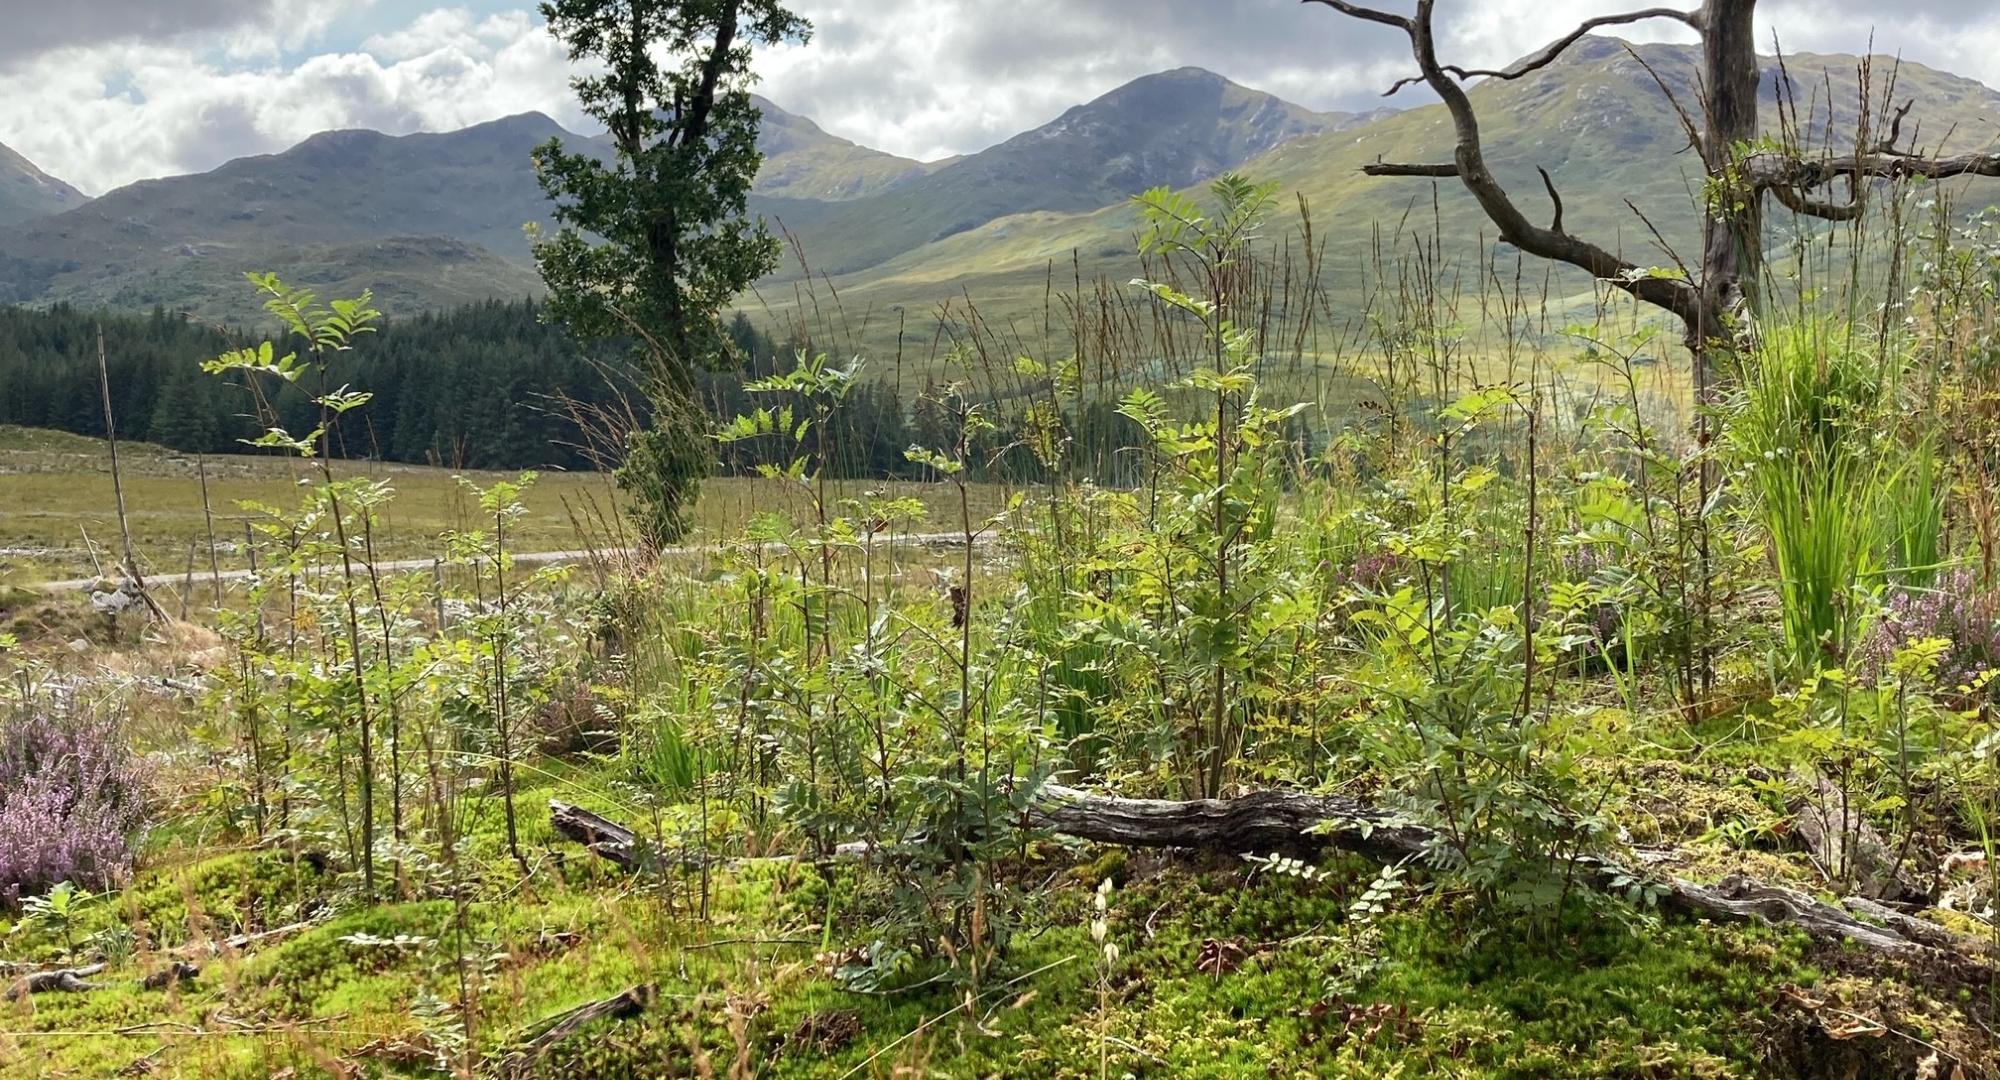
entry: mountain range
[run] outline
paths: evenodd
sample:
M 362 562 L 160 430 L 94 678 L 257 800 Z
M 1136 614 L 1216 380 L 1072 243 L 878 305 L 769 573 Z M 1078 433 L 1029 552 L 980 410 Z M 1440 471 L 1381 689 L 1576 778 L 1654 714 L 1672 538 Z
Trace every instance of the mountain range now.
M 491 295 L 525 295 L 538 289 L 522 224 L 547 221 L 547 206 L 528 160 L 532 148 L 554 137 L 608 156 L 607 140 L 575 135 L 542 114 L 525 114 L 449 133 L 393 137 L 369 131 L 323 132 L 282 153 L 238 159 L 208 173 L 132 183 L 79 207 L 0 231 L 0 302 L 180 308 L 210 315 L 245 315 L 240 271 L 259 265 L 334 294 L 372 285 L 386 310 L 433 307 Z M 1349 127 L 1364 117 L 1316 113 L 1193 68 L 1141 78 L 1042 126 L 979 153 L 927 164 L 864 148 L 762 99 L 764 160 L 751 207 L 802 238 L 818 269 L 853 272 L 998 218 L 1030 211 L 1091 211 L 1154 184 L 1184 185 L 1218 174 L 1292 138 Z
M 925 311 L 967 293 L 1002 311 L 1039 306 L 1053 264 L 1124 279 L 1134 267 L 1132 193 L 1157 185 L 1186 189 L 1232 169 L 1285 190 L 1278 227 L 1296 223 L 1305 201 L 1334 277 L 1358 271 L 1377 243 L 1416 226 L 1469 245 L 1491 229 L 1456 184 L 1438 184 L 1434 221 L 1430 182 L 1363 177 L 1367 161 L 1449 161 L 1451 128 L 1439 105 L 1356 114 L 1315 112 L 1191 67 L 1144 77 L 986 150 L 941 162 L 918 162 L 858 145 L 761 99 L 765 159 L 751 207 L 798 239 L 814 275 L 831 283 L 847 311 Z M 0 148 L 0 302 L 175 308 L 231 318 L 253 314 L 240 272 L 265 268 L 334 295 L 371 287 L 391 313 L 538 291 L 522 226 L 548 217 L 527 154 L 550 137 L 605 151 L 604 141 L 574 134 L 536 113 L 442 134 L 321 133 L 282 153 L 239 159 L 208 173 L 139 182 L 90 201 Z M 1690 245 L 1701 176 L 1663 82 L 1681 102 L 1694 102 L 1695 50 L 1593 37 L 1580 41 L 1558 62 L 1520 79 L 1474 85 L 1491 164 L 1532 216 L 1546 213 L 1540 166 L 1561 193 L 1569 227 L 1653 264 Z M 1991 149 L 2000 94 L 1973 81 L 1904 61 L 1896 75 L 1897 95 L 1918 103 L 1906 125 L 1928 149 Z M 1780 78 L 1789 75 L 1802 117 L 1833 102 L 1832 131 L 1850 130 L 1858 109 L 1856 56 L 1795 55 L 1767 64 L 1767 124 L 1777 123 Z M 802 271 L 790 265 L 759 290 L 759 302 L 783 319 Z

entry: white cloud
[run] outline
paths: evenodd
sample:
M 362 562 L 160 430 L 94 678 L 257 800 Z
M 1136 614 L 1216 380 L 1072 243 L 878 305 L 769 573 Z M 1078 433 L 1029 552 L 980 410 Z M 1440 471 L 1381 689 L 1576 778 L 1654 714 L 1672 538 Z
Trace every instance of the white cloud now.
M 94 194 L 142 178 L 210 169 L 234 157 L 279 151 L 317 132 L 334 128 L 368 127 L 395 133 L 454 129 L 498 117 L 540 109 L 571 125 L 582 125 L 568 93 L 569 66 L 562 47 L 521 13 L 474 21 L 457 13 L 432 12 L 393 35 L 371 39 L 361 51 L 324 53 L 287 62 L 280 40 L 241 34 L 223 56 L 198 52 L 192 45 L 116 44 L 55 49 L 0 73 L 0 100 L 11 103 L 0 117 L 0 140 L 55 174 Z M 266 60 L 239 59 L 260 50 Z
M 798 8 L 820 28 L 813 44 L 760 57 L 766 96 L 846 137 L 907 156 L 928 157 L 974 150 L 1051 119 L 1065 108 L 1147 73 L 1181 65 L 1201 66 L 1310 107 L 1330 110 L 1379 108 L 1381 91 L 1414 68 L 1402 33 L 1295 0 L 1013 0 L 798 0 Z M 1762 41 L 1777 32 L 1785 49 L 1860 53 L 1873 38 L 1875 49 L 2000 85 L 2000 10 L 1981 0 L 1767 0 L 1759 20 Z M 1498 67 L 1529 53 L 1593 16 L 1642 7 L 1630 0 L 1444 0 L 1437 18 L 1446 60 L 1463 66 Z M 1641 41 L 1691 41 L 1693 32 L 1669 19 L 1616 27 L 1618 35 Z M 1409 0 L 1369 0 L 1382 8 L 1408 11 Z M 1422 92 L 1406 91 L 1392 104 L 1422 104 Z
M 388 131 L 444 130 L 525 111 L 539 110 L 574 128 L 586 127 L 568 91 L 569 64 L 526 1 L 502 11 L 351 0 L 119 0 L 0 0 L 0 139 L 50 171 L 94 193 L 143 177 L 212 168 L 233 156 L 276 151 L 326 128 L 365 126 Z M 927 158 L 979 150 L 1145 73 L 1194 64 L 1315 108 L 1373 108 L 1379 92 L 1412 66 L 1399 33 L 1286 0 L 794 0 L 818 28 L 811 45 L 767 50 L 757 58 L 763 94 L 840 135 L 907 156 Z M 1873 33 L 1875 48 L 2000 85 L 2000 13 L 1982 0 L 1920 0 L 1891 12 L 1883 0 L 1766 0 L 1762 34 L 1778 33 L 1787 50 L 1859 52 Z M 1439 16 L 1449 61 L 1495 67 L 1534 49 L 1588 16 L 1625 7 L 1606 0 L 1448 0 Z M 350 50 L 313 49 L 337 26 L 351 26 L 361 10 L 376 31 Z M 1664 20 L 1619 31 L 1641 39 L 1687 40 L 1687 30 Z

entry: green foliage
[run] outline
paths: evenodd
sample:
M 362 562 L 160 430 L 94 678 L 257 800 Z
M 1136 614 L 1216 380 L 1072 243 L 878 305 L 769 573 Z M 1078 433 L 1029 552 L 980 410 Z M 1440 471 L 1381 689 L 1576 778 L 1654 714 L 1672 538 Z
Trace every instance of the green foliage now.
M 1869 354 L 1852 329 L 1821 325 L 1768 327 L 1753 368 L 1745 375 L 1744 402 L 1730 426 L 1759 519 L 1767 535 L 1783 609 L 1786 656 L 1798 672 L 1810 672 L 1823 663 L 1841 666 L 1858 641 L 1886 555 L 1903 542 L 1929 557 L 1931 527 L 1898 528 L 1897 461 L 1928 457 L 1898 453 L 1895 391 L 1899 374 L 1893 356 Z
M 266 279 L 294 333 L 230 353 L 218 370 L 314 402 L 312 431 L 275 421 L 270 441 L 321 466 L 298 507 L 256 507 L 259 566 L 193 722 L 164 726 L 205 764 L 170 835 L 242 847 L 229 861 L 172 849 L 122 901 L 84 906 L 73 934 L 127 965 L 175 943 L 312 916 L 203 992 L 89 1020 L 99 1030 L 235 1013 L 272 1017 L 356 1068 L 624 1075 L 673 1064 L 689 1074 L 1102 1076 L 1737 1075 L 1848 1052 L 1825 1021 L 1876 1009 L 1816 988 L 1799 943 L 1655 910 L 1663 888 L 1626 844 L 1667 846 L 1693 881 L 1743 869 L 1799 888 L 1859 891 L 1883 869 L 1952 875 L 1999 818 L 1989 673 L 1944 672 L 1981 624 L 1852 647 L 1874 604 L 1968 576 L 1977 452 L 1910 392 L 1927 378 L 1974 397 L 1956 370 L 1921 371 L 1904 329 L 1771 328 L 1738 397 L 1692 425 L 1638 387 L 1654 337 L 1583 328 L 1497 359 L 1465 353 L 1467 331 L 1433 281 L 1406 280 L 1366 332 L 1383 359 L 1359 421 L 1266 401 L 1292 389 L 1262 315 L 1276 273 L 1259 240 L 1272 191 L 1228 176 L 1201 199 L 1154 191 L 1139 202 L 1150 275 L 1137 290 L 1176 365 L 1090 387 L 1090 357 L 954 350 L 954 374 L 916 400 L 897 457 L 927 489 L 838 488 L 842 425 L 865 413 L 864 367 L 805 349 L 752 363 L 730 422 L 676 432 L 757 475 L 757 511 L 739 535 L 636 576 L 528 573 L 515 557 L 534 476 L 466 487 L 464 521 L 434 573 L 380 574 L 370 538 L 394 505 L 385 482 L 332 475 L 325 447 L 373 406 L 325 360 L 366 326 L 366 304 L 324 305 Z M 1310 855 L 1311 836 L 1233 861 L 1095 851 L 1040 829 L 1034 799 L 1054 779 L 1140 797 L 1318 791 L 1371 806 L 1362 835 L 1420 825 L 1435 839 L 1405 859 Z M 1948 1053 L 1983 1053 L 1980 1003 L 1922 1000 L 1891 980 L 1880 1014 Z M 1884 838 L 1891 864 L 1789 851 L 1804 796 L 1851 808 L 1836 829 Z M 536 811 L 548 798 L 591 807 L 631 829 L 639 852 L 629 868 L 586 853 Z M 636 1015 L 601 1020 L 530 1061 L 514 1054 L 569 1009 L 629 987 L 649 988 Z M 296 1067 L 311 1051 L 275 1038 L 255 1062 L 166 1050 L 171 1066 L 221 1076 Z M 1045 480 L 995 508 L 973 484 L 1008 458 Z M 1856 1076 L 1907 1072 L 1907 1040 L 1853 1050 Z M 544 758 L 530 734 L 573 727 L 549 707 L 589 713 L 594 730 Z M 1959 879 L 1953 925 L 1978 925 L 1992 894 Z M 34 1047 L 30 1066 L 98 1067 L 86 1050 Z M 39 1030 L 91 1030 L 66 1001 L 32 1017 Z M 56 931 L 37 921 L 21 933 L 28 956 L 54 953 Z M 1113 431 L 1134 451 L 1100 473 Z
M 92 894 L 68 881 L 58 883 L 45 894 L 28 897 L 21 901 L 22 914 L 10 931 L 10 935 L 20 935 L 38 931 L 52 934 L 61 939 L 66 954 L 75 950 L 75 930 L 84 908 L 93 898 Z

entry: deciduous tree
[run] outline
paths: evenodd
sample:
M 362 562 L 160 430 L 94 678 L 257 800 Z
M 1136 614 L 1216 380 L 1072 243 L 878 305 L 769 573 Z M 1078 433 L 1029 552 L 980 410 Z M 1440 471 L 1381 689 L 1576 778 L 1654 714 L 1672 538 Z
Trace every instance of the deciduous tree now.
M 535 245 L 537 264 L 550 289 L 550 312 L 586 340 L 627 334 L 637 339 L 655 403 L 653 430 L 636 436 L 620 481 L 635 498 L 642 532 L 654 544 L 672 540 L 682 529 L 710 455 L 703 414 L 696 404 L 694 372 L 727 352 L 719 314 L 746 286 L 775 267 L 779 250 L 773 237 L 747 214 L 747 196 L 761 160 L 756 144 L 760 116 L 748 93 L 752 47 L 806 39 L 811 26 L 776 0 L 551 0 L 540 6 L 552 32 L 567 45 L 571 61 L 602 70 L 572 80 L 585 112 L 606 126 L 613 150 L 611 160 L 552 141 L 534 153 L 543 188 L 555 202 L 556 232 Z

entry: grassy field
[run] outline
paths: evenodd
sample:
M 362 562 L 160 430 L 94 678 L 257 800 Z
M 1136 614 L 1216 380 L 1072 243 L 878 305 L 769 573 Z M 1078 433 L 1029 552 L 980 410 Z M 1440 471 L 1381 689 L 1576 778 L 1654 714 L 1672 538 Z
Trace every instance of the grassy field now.
M 103 440 L 49 431 L 0 426 L 0 584 L 17 586 L 87 576 L 117 562 L 120 540 L 109 456 Z M 155 577 L 178 579 L 187 573 L 192 551 L 196 578 L 208 573 L 207 518 L 203 510 L 201 472 L 205 465 L 220 564 L 226 571 L 247 565 L 241 545 L 251 513 L 244 503 L 292 507 L 304 496 L 310 465 L 295 459 L 248 455 L 211 457 L 204 461 L 155 446 L 125 443 L 120 445 L 120 470 L 126 509 L 142 570 Z M 439 553 L 442 533 L 479 529 L 477 496 L 466 485 L 485 486 L 515 474 L 466 472 L 418 466 L 360 462 L 340 465 L 342 475 L 362 473 L 390 483 L 397 495 L 383 510 L 377 549 L 389 558 L 419 558 Z M 523 497 L 529 512 L 511 543 L 522 552 L 619 545 L 615 487 L 607 475 L 592 473 L 544 473 Z M 703 489 L 694 543 L 732 537 L 760 511 L 802 516 L 810 509 L 802 494 L 782 482 L 721 477 Z M 914 483 L 834 484 L 840 498 L 878 490 L 889 496 L 914 495 L 931 508 L 933 520 L 944 520 L 949 494 L 945 486 Z M 1006 497 L 998 487 L 980 488 L 979 510 L 991 513 Z

